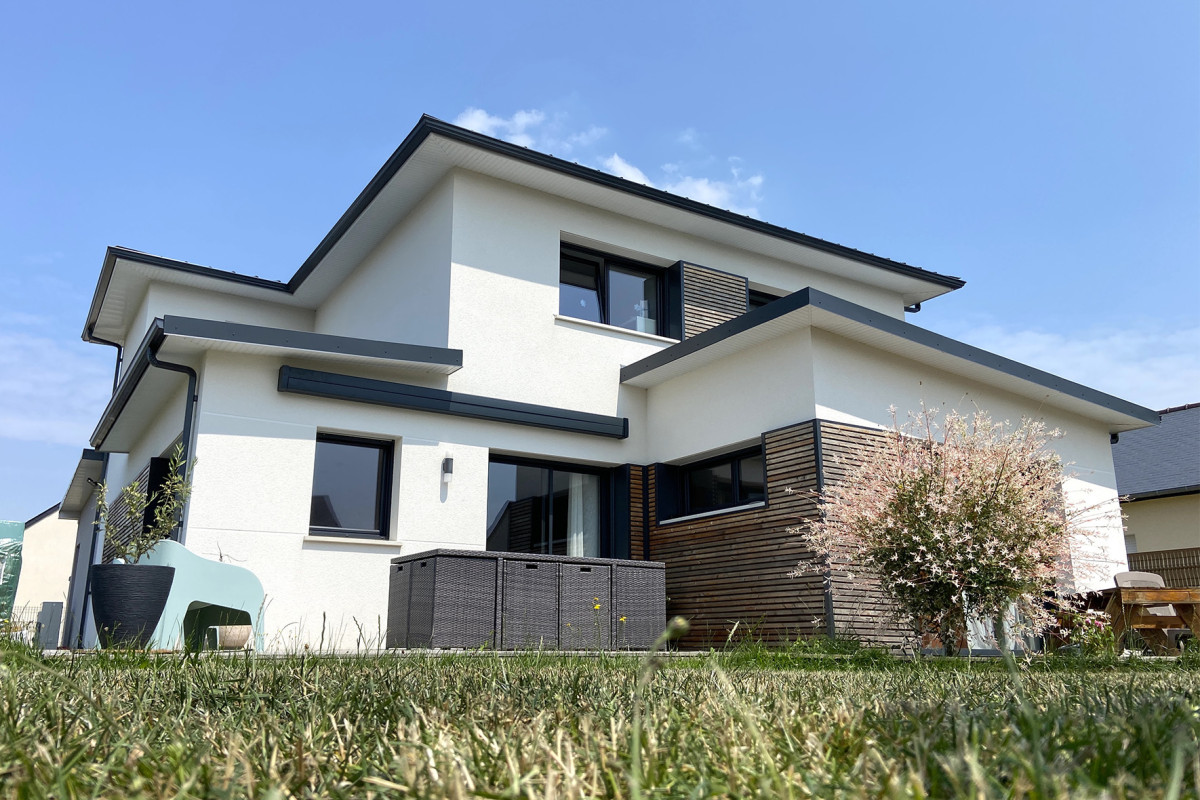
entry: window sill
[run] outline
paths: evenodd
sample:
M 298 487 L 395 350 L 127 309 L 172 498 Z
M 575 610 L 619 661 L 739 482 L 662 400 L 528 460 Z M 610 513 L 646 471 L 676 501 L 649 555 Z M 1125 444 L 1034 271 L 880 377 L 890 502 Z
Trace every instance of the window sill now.
M 766 507 L 766 502 L 762 501 L 758 501 L 752 503 L 709 511 L 662 520 L 657 523 L 660 525 L 665 525 L 678 523 L 711 517 L 753 510 Z
M 360 546 L 393 548 L 398 549 L 403 547 L 403 543 L 394 540 L 376 539 L 336 536 L 305 535 L 302 539 L 304 543 Z
M 657 335 L 592 321 L 556 314 L 554 316 L 556 324 L 561 324 L 565 326 L 621 334 L 633 339 L 669 344 L 677 344 L 679 340 Z

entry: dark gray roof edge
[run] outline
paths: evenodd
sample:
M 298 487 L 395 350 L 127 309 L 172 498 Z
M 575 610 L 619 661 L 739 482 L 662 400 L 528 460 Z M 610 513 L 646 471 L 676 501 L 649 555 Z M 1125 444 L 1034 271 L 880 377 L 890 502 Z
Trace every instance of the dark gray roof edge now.
M 437 365 L 460 368 L 463 362 L 463 350 L 358 338 L 247 324 L 177 316 L 164 316 L 164 334 L 277 347 Z
M 280 369 L 277 389 L 281 392 L 366 403 L 398 408 L 538 427 L 622 439 L 628 438 L 628 418 L 602 415 L 561 408 L 417 386 L 409 384 L 313 370 L 284 365 Z
M 117 257 L 147 264 L 292 294 L 316 268 L 429 135 L 435 134 L 599 185 L 780 239 L 954 290 L 966 285 L 963 279 L 938 273 L 808 235 L 709 205 L 459 127 L 428 115 L 422 115 L 417 124 L 286 283 L 193 264 L 118 246 L 108 247 L 84 328 L 83 338 L 89 342 Z
M 26 529 L 57 511 L 61 506 L 61 502 L 60 502 L 43 511 L 24 523 Z
M 429 135 L 435 134 L 530 164 L 676 208 L 814 249 L 952 289 L 966 285 L 963 279 L 934 272 L 801 233 L 638 183 L 453 125 L 426 114 L 422 118 L 353 202 L 288 283 L 293 292 L 321 262 L 390 180 Z
M 278 281 L 246 275 L 168 258 L 118 246 L 109 246 L 106 250 L 105 256 L 86 320 L 82 338 L 86 341 L 93 341 L 92 332 L 98 319 L 100 308 L 108 289 L 117 260 L 121 259 L 192 274 L 290 294 L 291 291 L 287 284 Z
M 1154 499 L 1163 499 L 1171 497 L 1200 493 L 1200 484 L 1134 493 L 1122 497 L 1122 499 L 1131 502 Z
M 909 341 L 1085 401 L 1103 408 L 1154 424 L 1160 421 L 1157 412 L 1122 399 L 936 333 L 812 288 L 808 287 L 669 347 L 621 369 L 621 382 L 627 381 L 738 334 L 808 306 L 824 310 L 844 318 Z
M 93 448 L 100 448 L 131 398 L 146 371 L 150 367 L 149 354 L 151 347 L 157 349 L 164 337 L 163 319 L 153 320 L 132 358 L 125 361 L 126 366 L 120 382 L 105 408 L 97 425 L 89 441 Z

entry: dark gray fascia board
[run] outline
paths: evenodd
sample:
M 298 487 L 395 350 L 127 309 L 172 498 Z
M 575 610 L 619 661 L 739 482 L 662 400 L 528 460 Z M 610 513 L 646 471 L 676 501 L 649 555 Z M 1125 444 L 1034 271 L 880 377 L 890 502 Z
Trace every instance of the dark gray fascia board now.
M 85 325 L 83 338 L 89 341 L 117 259 L 121 258 L 146 264 L 293 294 L 328 254 L 375 198 L 428 137 L 434 134 L 552 171 L 776 238 L 955 290 L 965 285 L 964 279 L 934 272 L 794 231 L 654 188 L 465 129 L 424 114 L 416 125 L 289 280 L 285 283 L 197 265 L 114 246 L 108 248 Z
M 1192 485 L 1173 488 L 1150 491 L 1133 494 L 1123 499 L 1132 502 L 1155 499 L 1161 499 L 1192 494 L 1200 493 L 1200 485 Z
M 1037 385 L 1152 424 L 1159 423 L 1159 414 L 1152 410 L 1046 372 L 924 329 L 906 322 L 808 287 L 719 325 L 622 368 L 619 379 L 625 382 L 736 335 L 809 306 L 820 309 L 880 331 Z
M 424 114 L 415 127 L 323 239 L 289 282 L 292 292 L 312 272 L 429 135 L 436 134 L 446 138 L 595 184 L 817 250 L 953 289 L 961 288 L 966 282 L 958 277 L 944 275 L 807 235 L 641 184 L 456 126 Z
M 125 371 L 115 393 L 110 399 L 90 440 L 92 448 L 100 449 L 112 428 L 128 403 L 145 373 L 150 367 L 149 355 L 151 348 L 157 349 L 165 337 L 163 319 L 154 319 L 132 358 L 125 361 Z
M 462 366 L 463 352 L 457 349 L 381 341 L 246 324 L 176 316 L 164 316 L 164 334 L 302 350 L 333 354 L 348 355 L 457 368 Z
M 393 382 L 285 366 L 280 368 L 278 388 L 281 392 L 367 403 L 399 408 L 539 427 L 570 432 L 623 439 L 628 437 L 628 419 L 580 412 L 559 408 L 472 395 Z
M 392 343 L 242 324 L 173 316 L 153 320 L 133 357 L 129 360 L 120 384 L 107 406 L 91 440 L 92 447 L 99 448 L 129 401 L 150 364 L 149 352 L 156 352 L 168 335 L 173 335 L 304 349 L 312 351 L 354 355 L 439 365 L 458 368 L 462 366 L 462 350 Z
M 286 283 L 193 264 L 117 246 L 108 246 L 100 274 L 89 309 L 82 337 L 85 341 L 93 341 L 92 335 L 103 299 L 107 292 L 117 260 L 121 259 L 192 274 L 290 294 L 291 290 Z

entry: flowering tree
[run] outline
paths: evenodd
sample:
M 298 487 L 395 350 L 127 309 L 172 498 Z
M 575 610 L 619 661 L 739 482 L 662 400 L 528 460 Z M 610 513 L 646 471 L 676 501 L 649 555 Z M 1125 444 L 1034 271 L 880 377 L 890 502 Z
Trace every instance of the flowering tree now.
M 1080 531 L 1062 502 L 1063 464 L 1045 445 L 1059 434 L 1028 418 L 1012 430 L 980 411 L 969 419 L 951 411 L 939 426 L 935 412 L 925 409 L 900 426 L 893 408 L 893 430 L 862 454 L 862 462 L 847 465 L 845 478 L 821 491 L 822 516 L 797 529 L 834 568 L 865 569 L 891 598 L 899 615 L 912 621 L 920 634 L 941 634 L 944 642 L 964 631 L 968 615 L 996 619 L 1014 605 L 1022 617 L 1039 627 L 1052 621 L 1043 601 L 1045 590 L 1054 588 L 1061 564 L 1067 560 L 1069 538 Z

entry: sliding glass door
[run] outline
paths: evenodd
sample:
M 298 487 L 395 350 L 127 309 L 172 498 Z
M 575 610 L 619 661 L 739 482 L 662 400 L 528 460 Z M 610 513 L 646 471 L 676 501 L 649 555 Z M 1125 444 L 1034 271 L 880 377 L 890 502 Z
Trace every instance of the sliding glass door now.
M 487 550 L 493 551 L 527 552 L 572 556 L 598 557 L 604 554 L 606 538 L 607 475 L 600 471 L 591 471 L 572 465 L 561 465 L 494 458 L 489 465 Z

